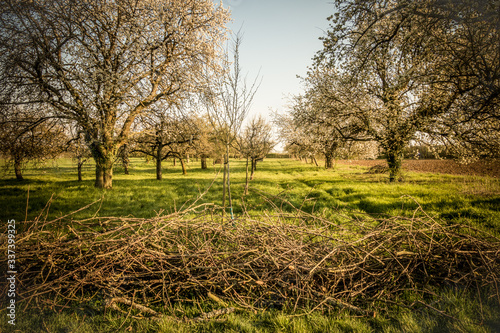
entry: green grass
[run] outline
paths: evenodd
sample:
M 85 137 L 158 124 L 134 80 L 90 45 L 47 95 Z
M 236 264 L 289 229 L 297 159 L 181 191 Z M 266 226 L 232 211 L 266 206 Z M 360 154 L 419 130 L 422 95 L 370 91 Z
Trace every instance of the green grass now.
M 340 221 L 339 214 L 348 215 L 368 213 L 374 215 L 397 215 L 412 216 L 420 205 L 429 216 L 446 223 L 459 223 L 471 225 L 500 236 L 500 180 L 494 178 L 405 172 L 405 182 L 389 183 L 387 175 L 367 174 L 364 167 L 338 164 L 334 170 L 325 170 L 312 165 L 285 159 L 267 159 L 259 164 L 249 194 L 244 199 L 248 213 L 257 215 L 286 200 L 296 207 Z M 207 170 L 201 170 L 200 163 L 193 160 L 188 166 L 188 175 L 183 175 L 179 165 L 174 167 L 171 162 L 164 162 L 163 181 L 155 180 L 155 167 L 153 163 L 147 164 L 143 159 L 133 158 L 129 175 L 124 175 L 121 166 L 115 167 L 112 190 L 94 189 L 94 169 L 92 163 L 85 165 L 83 182 L 77 182 L 76 168 L 70 159 L 61 159 L 36 167 L 31 165 L 24 171 L 25 181 L 17 181 L 9 171 L 0 175 L 0 220 L 3 224 L 7 219 L 32 220 L 42 212 L 49 220 L 75 211 L 101 198 L 102 201 L 76 214 L 75 219 L 93 216 L 122 216 L 151 217 L 162 211 L 169 212 L 180 209 L 186 203 L 190 203 L 216 179 L 212 187 L 199 203 L 222 203 L 222 172 L 218 174 L 220 165 L 212 166 Z M 457 319 L 436 316 L 434 311 L 426 308 L 416 311 L 395 307 L 390 312 L 371 318 L 359 318 L 346 312 L 330 313 L 314 312 L 308 315 L 294 317 L 287 310 L 252 313 L 242 311 L 224 316 L 222 320 L 193 324 L 179 323 L 168 319 L 158 322 L 135 320 L 110 312 L 104 314 L 76 306 L 61 313 L 50 312 L 39 314 L 31 310 L 26 313 L 19 312 L 16 328 L 18 332 L 289 332 L 500 332 L 500 306 L 492 299 L 475 299 L 463 291 L 443 289 L 436 292 L 442 297 L 436 307 L 450 314 Z M 245 176 L 245 164 L 243 160 L 231 160 L 231 180 L 235 214 L 241 214 Z M 197 315 L 200 307 L 211 307 L 207 304 L 187 305 L 178 313 Z M 0 322 L 0 333 L 12 329 L 3 318 Z M 5 308 L 1 307 L 0 316 L 5 319 Z M 44 209 L 50 199 L 50 207 Z
M 348 165 L 337 165 L 335 170 L 325 170 L 312 165 L 285 159 L 268 159 L 259 164 L 249 195 L 244 198 L 248 210 L 256 212 L 272 208 L 258 192 L 264 192 L 271 196 L 276 195 L 307 211 L 320 213 L 333 218 L 339 213 L 363 212 L 375 215 L 412 215 L 419 205 L 431 216 L 452 223 L 468 223 L 496 234 L 500 229 L 500 180 L 494 178 L 406 172 L 405 182 L 389 183 L 386 175 L 366 174 L 366 168 Z M 34 219 L 43 209 L 53 196 L 47 218 L 52 219 L 72 212 L 101 198 L 102 202 L 74 215 L 79 219 L 97 214 L 101 216 L 121 216 L 152 217 L 162 210 L 169 212 L 181 208 L 186 202 L 190 202 L 208 187 L 219 171 L 219 165 L 212 166 L 207 170 L 201 170 L 199 163 L 191 161 L 187 175 L 182 175 L 180 166 L 173 167 L 171 162 L 164 163 L 163 181 L 156 181 L 153 163 L 147 164 L 141 159 L 132 159 L 131 175 L 125 175 L 120 167 L 115 168 L 112 191 L 95 189 L 93 185 L 94 168 L 91 163 L 86 164 L 82 183 L 76 180 L 76 168 L 69 159 L 60 159 L 37 168 L 28 168 L 24 173 L 26 180 L 21 182 L 14 179 L 12 175 L 4 173 L 0 179 L 2 209 L 0 213 L 0 221 L 8 219 L 24 220 L 27 212 L 28 221 Z M 231 160 L 231 177 L 233 203 L 236 215 L 242 212 L 242 197 L 245 178 L 244 160 Z M 210 190 L 200 201 L 222 204 L 222 171 Z M 280 199 L 274 199 L 274 203 L 279 204 Z
M 54 311 L 18 313 L 15 330 L 0 319 L 0 328 L 2 332 L 70 332 L 74 333 L 101 332 L 157 332 L 161 333 L 180 332 L 247 332 L 251 333 L 278 332 L 314 333 L 335 332 L 437 332 L 497 332 L 500 328 L 500 308 L 491 301 L 474 299 L 467 291 L 452 289 L 444 289 L 441 293 L 443 300 L 437 305 L 455 318 L 436 317 L 432 310 L 424 309 L 413 311 L 401 308 L 395 308 L 391 315 L 378 315 L 372 318 L 358 317 L 347 312 L 327 313 L 316 312 L 292 315 L 288 312 L 274 310 L 257 312 L 241 311 L 225 315 L 222 319 L 202 322 L 186 321 L 182 322 L 166 317 L 160 320 L 135 320 L 125 315 L 119 316 L 111 312 L 103 313 L 95 313 L 77 306 L 71 310 L 59 312 Z M 178 305 L 175 310 L 181 314 L 193 317 L 200 314 L 200 308 L 210 306 L 207 304 Z

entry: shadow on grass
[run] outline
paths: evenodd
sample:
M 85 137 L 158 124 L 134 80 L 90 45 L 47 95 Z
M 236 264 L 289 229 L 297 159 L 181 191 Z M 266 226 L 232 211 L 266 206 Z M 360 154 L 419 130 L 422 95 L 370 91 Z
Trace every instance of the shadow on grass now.
M 493 211 L 500 212 L 500 197 L 496 197 L 498 198 L 483 199 L 479 199 L 471 201 L 471 205 L 478 207 L 479 207 Z

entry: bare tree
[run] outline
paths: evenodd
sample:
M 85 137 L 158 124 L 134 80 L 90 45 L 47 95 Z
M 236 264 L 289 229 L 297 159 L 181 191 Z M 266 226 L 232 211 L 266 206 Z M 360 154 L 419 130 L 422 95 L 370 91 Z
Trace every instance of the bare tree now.
M 242 40 L 242 33 L 237 33 L 233 41 L 233 50 L 232 48 L 233 59 L 231 67 L 226 70 L 220 81 L 213 84 L 207 85 L 207 90 L 205 96 L 207 109 L 211 123 L 217 131 L 217 136 L 221 141 L 225 147 L 223 185 L 223 206 L 225 206 L 226 190 L 228 195 L 231 217 L 233 218 L 231 193 L 230 186 L 229 150 L 240 132 L 243 121 L 248 113 L 255 95 L 259 86 L 258 75 L 250 85 L 247 84 L 246 77 L 243 76 L 239 60 L 239 52 Z M 226 64 L 230 63 L 229 59 L 226 59 Z
M 0 78 L 3 84 L 13 92 L 11 102 L 18 103 L 43 101 L 53 106 L 52 116 L 74 120 L 85 130 L 88 145 L 96 164 L 96 188 L 111 188 L 113 164 L 120 147 L 127 143 L 133 123 L 139 115 L 147 114 L 152 106 L 162 100 L 175 101 L 186 91 L 195 90 L 201 72 L 219 73 L 219 60 L 226 31 L 225 25 L 229 19 L 228 11 L 209 0 L 174 0 L 166 2 L 161 0 L 86 0 L 78 1 L 56 0 L 27 1 L 17 0 L 4 0 L 0 6 Z M 21 93 L 21 89 L 29 89 L 29 94 Z

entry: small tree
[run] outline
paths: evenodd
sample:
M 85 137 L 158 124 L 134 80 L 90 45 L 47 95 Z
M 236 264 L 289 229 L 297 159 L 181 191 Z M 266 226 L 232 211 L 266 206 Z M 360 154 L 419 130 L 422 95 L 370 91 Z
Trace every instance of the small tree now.
M 205 94 L 207 111 L 213 127 L 217 132 L 217 138 L 222 142 L 225 147 L 223 184 L 223 206 L 225 206 L 226 190 L 226 181 L 231 217 L 233 219 L 232 204 L 230 186 L 229 150 L 240 132 L 243 121 L 247 115 L 254 97 L 259 85 L 256 78 L 250 86 L 247 85 L 246 80 L 242 75 L 239 59 L 239 51 L 242 40 L 242 36 L 239 32 L 234 38 L 233 47 L 233 59 L 231 68 L 227 68 L 220 81 L 213 84 L 208 84 Z M 230 64 L 229 59 L 226 59 L 226 64 Z
M 280 141 L 285 144 L 285 150 L 295 158 L 301 160 L 317 153 L 317 148 L 312 143 L 309 137 L 306 136 L 305 131 L 305 127 L 298 124 L 296 124 L 294 117 L 290 111 L 283 114 L 275 112 L 273 115 L 273 123 L 278 129 L 278 133 Z
M 77 173 L 78 181 L 82 181 L 82 173 L 83 165 L 92 157 L 89 149 L 86 143 L 85 134 L 76 124 L 69 125 L 69 130 L 71 138 L 67 148 L 68 152 L 72 155 L 77 165 Z
M 197 130 L 196 140 L 193 140 L 192 147 L 196 155 L 200 158 L 201 162 L 201 169 L 207 169 L 207 159 L 211 157 L 215 159 L 216 158 L 218 149 L 217 144 L 216 132 L 211 125 L 207 117 L 199 116 L 194 116 L 192 120 L 193 125 Z

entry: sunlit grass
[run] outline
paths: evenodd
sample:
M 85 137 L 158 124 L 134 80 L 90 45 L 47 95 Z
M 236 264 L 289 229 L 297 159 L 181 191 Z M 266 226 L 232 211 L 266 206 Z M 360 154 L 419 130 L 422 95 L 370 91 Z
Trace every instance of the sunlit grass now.
M 500 229 L 500 181 L 495 178 L 406 172 L 404 182 L 389 183 L 385 174 L 366 174 L 367 167 L 338 164 L 334 170 L 327 170 L 313 165 L 286 159 L 267 159 L 258 165 L 255 178 L 250 184 L 250 194 L 244 198 L 246 210 L 257 213 L 265 209 L 272 209 L 272 205 L 264 200 L 263 195 L 279 196 L 272 201 L 277 204 L 286 199 L 296 207 L 331 217 L 338 213 L 350 214 L 354 211 L 372 214 L 412 216 L 419 206 L 432 217 L 450 222 L 467 223 L 496 232 Z M 74 216 L 81 219 L 96 214 L 100 216 L 122 216 L 151 217 L 162 211 L 169 212 L 180 209 L 187 203 L 191 202 L 215 180 L 211 189 L 198 203 L 222 204 L 222 173 L 219 165 L 212 165 L 206 170 L 200 169 L 200 163 L 192 159 L 188 166 L 188 175 L 183 175 L 179 165 L 174 167 L 170 161 L 164 162 L 163 181 L 156 181 L 154 163 L 147 164 L 143 159 L 133 158 L 129 175 L 125 175 L 119 164 L 114 171 L 112 190 L 94 189 L 94 166 L 89 162 L 84 169 L 84 181 L 78 182 L 76 178 L 76 168 L 70 159 L 60 159 L 41 166 L 28 168 L 24 173 L 26 180 L 22 182 L 16 181 L 10 173 L 3 173 L 0 178 L 2 209 L 0 216 L 2 220 L 9 219 L 24 220 L 27 211 L 28 220 L 35 218 L 43 209 L 52 197 L 48 218 L 55 218 L 69 213 L 102 198 L 101 202 Z M 245 174 L 245 164 L 243 160 L 231 160 L 231 177 L 233 205 L 236 214 L 241 213 Z

